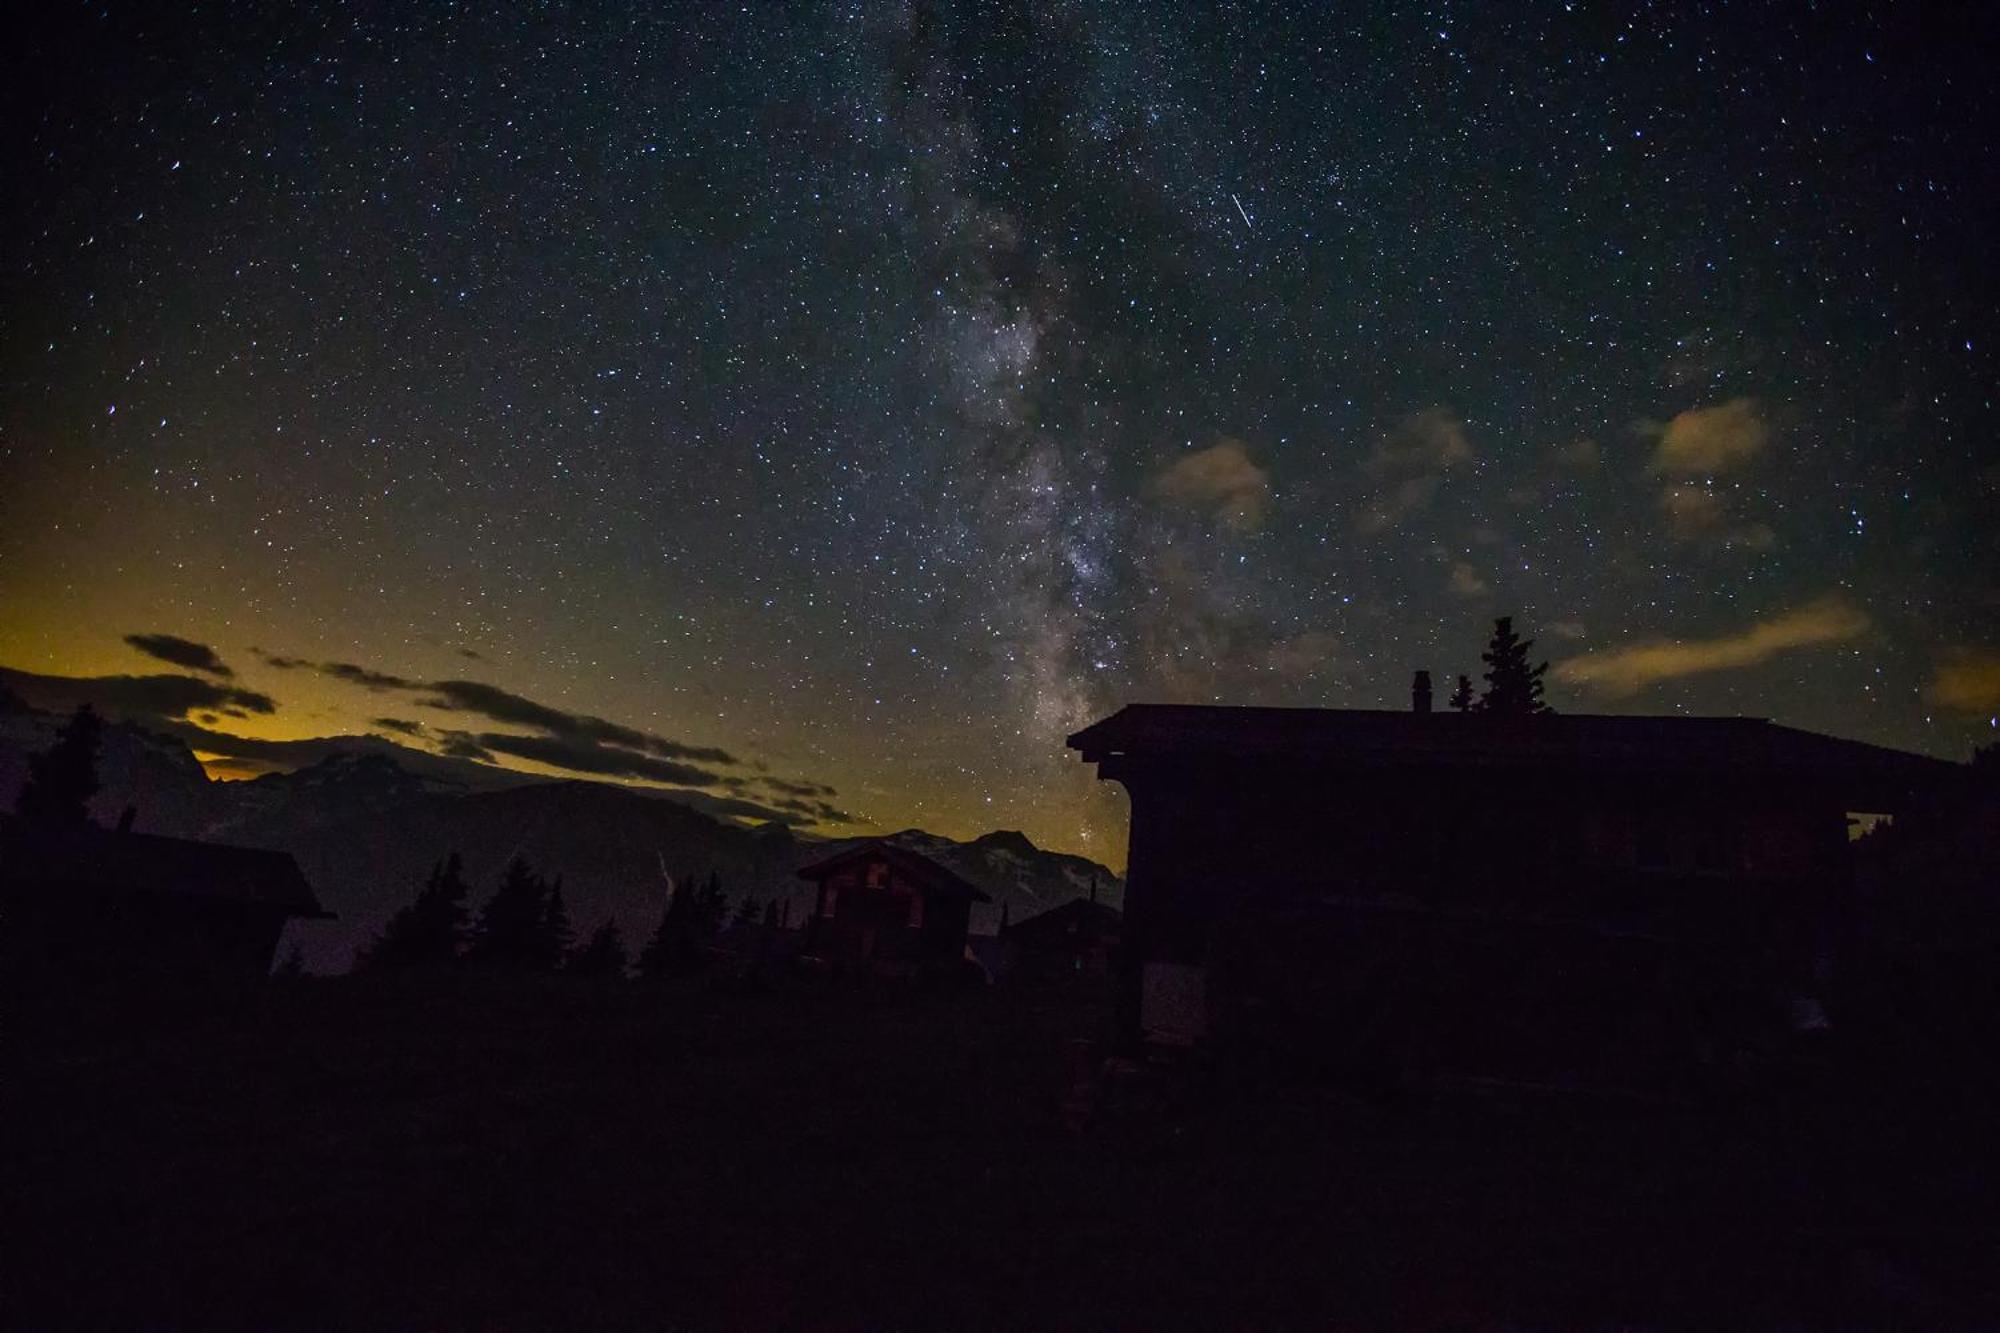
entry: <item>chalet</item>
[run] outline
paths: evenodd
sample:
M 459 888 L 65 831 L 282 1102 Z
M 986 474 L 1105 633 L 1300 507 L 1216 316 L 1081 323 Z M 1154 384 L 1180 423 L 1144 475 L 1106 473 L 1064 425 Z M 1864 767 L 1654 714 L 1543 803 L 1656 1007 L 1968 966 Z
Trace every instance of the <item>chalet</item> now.
M 799 869 L 798 876 L 817 885 L 814 909 L 807 928 L 806 954 L 836 964 L 857 965 L 897 973 L 958 966 L 965 954 L 971 904 L 991 901 L 985 892 L 937 862 L 889 842 L 874 839 Z
M 1036 984 L 1078 981 L 1099 983 L 1110 979 L 1117 953 L 1123 914 L 1090 898 L 1080 897 L 1011 926 L 1003 937 L 1003 969 L 1010 979 Z
M 1411 712 L 1134 705 L 1069 737 L 1069 745 L 1130 793 L 1129 864 L 1117 992 L 1120 1033 L 1128 1042 L 1281 1041 L 1281 1050 L 1365 1065 L 1597 1076 L 1576 1066 L 1717 1050 L 1792 1013 L 1810 1012 L 1846 925 L 1851 895 L 1849 812 L 1896 812 L 1962 775 L 1964 766 L 1744 718 L 1432 714 L 1423 678 Z
M 0 906 L 7 922 L 6 973 L 24 1003 L 96 1005 L 114 1020 L 123 1012 L 207 1005 L 238 998 L 267 978 L 284 924 L 292 918 L 328 918 L 290 854 L 94 827 L 58 830 L 34 827 L 19 819 L 0 816 Z

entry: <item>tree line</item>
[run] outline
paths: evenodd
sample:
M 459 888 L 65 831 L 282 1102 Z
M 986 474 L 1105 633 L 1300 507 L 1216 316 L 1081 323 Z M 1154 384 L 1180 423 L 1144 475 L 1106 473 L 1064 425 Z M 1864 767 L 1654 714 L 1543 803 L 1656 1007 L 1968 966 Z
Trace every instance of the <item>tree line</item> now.
M 634 968 L 642 978 L 684 977 L 700 970 L 708 960 L 710 946 L 731 914 L 719 875 L 687 875 L 674 882 L 669 902 L 653 933 L 635 957 L 630 955 L 615 917 L 606 920 L 581 944 L 576 941 L 559 876 L 551 881 L 520 855 L 511 860 L 495 890 L 474 917 L 467 905 L 471 890 L 456 851 L 435 865 L 414 899 L 396 912 L 377 935 L 356 954 L 356 972 L 386 972 L 456 965 L 512 973 L 560 973 L 585 978 L 621 978 Z M 735 911 L 738 923 L 778 924 L 776 901 L 761 906 L 746 896 Z

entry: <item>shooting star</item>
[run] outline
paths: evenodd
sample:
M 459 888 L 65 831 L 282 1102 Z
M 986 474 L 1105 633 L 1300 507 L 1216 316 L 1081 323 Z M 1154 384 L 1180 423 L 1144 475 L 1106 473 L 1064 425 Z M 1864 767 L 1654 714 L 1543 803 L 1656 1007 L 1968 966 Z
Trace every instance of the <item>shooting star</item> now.
M 1239 214 L 1242 218 L 1247 228 L 1254 228 L 1254 225 L 1235 194 L 1231 192 L 1230 197 Z

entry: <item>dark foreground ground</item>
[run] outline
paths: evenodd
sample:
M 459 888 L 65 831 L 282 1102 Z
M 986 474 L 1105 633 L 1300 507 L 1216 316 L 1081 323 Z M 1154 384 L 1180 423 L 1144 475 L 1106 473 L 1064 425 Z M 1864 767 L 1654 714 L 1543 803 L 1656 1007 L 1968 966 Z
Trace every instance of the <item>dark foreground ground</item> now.
M 234 1023 L 124 1044 L 9 1054 L 5 1276 L 8 1323 L 29 1328 L 1221 1328 L 1290 1326 L 1435 1329 L 2000 1327 L 1992 1107 L 1948 1075 L 1894 1097 L 1800 1086 L 1728 1115 L 1501 1093 L 1386 1105 L 1330 1090 L 1145 1079 L 1115 1085 L 1080 1132 L 1066 1110 L 1068 1038 L 1101 1029 L 1093 1005 L 985 993 L 924 1002 L 827 991 L 767 995 L 454 978 L 415 985 L 344 979 L 291 983 Z

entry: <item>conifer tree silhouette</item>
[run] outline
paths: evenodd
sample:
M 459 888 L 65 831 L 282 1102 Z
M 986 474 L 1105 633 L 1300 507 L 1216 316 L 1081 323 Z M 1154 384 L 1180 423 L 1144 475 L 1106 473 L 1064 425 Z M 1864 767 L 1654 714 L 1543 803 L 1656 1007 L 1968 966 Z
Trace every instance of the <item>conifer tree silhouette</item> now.
M 540 969 L 552 971 L 559 969 L 574 945 L 574 934 L 562 892 L 562 880 L 559 876 L 546 899 L 541 927 L 537 941 L 537 965 Z
M 1457 683 L 1449 699 L 1449 706 L 1455 711 L 1462 713 L 1473 711 L 1477 702 L 1469 676 L 1461 674 L 1457 678 Z
M 641 974 L 649 978 L 683 976 L 699 969 L 706 960 L 705 948 L 727 913 L 727 903 L 717 875 L 712 872 L 704 886 L 692 873 L 675 883 L 672 897 L 656 931 L 637 960 Z
M 46 751 L 29 757 L 29 777 L 18 794 L 16 808 L 21 817 L 32 824 L 54 829 L 83 829 L 91 826 L 87 801 L 100 790 L 96 767 L 102 733 L 102 722 L 89 703 L 84 703 L 56 733 L 56 739 Z
M 585 979 L 612 979 L 624 977 L 627 965 L 627 954 L 617 923 L 614 917 L 600 925 L 584 946 L 571 954 L 564 969 L 568 974 Z
M 1528 655 L 1534 641 L 1520 639 L 1513 630 L 1511 617 L 1496 618 L 1492 636 L 1481 660 L 1488 665 L 1484 675 L 1488 687 L 1478 703 L 1478 710 L 1484 713 L 1511 716 L 1527 716 L 1552 712 L 1543 701 L 1543 676 L 1549 667 L 1546 661 L 1530 667 Z
M 521 856 L 516 856 L 510 863 L 498 889 L 481 910 L 466 957 L 470 963 L 531 971 L 546 961 L 546 884 Z
M 375 939 L 365 946 L 356 959 L 356 970 L 375 971 L 448 964 L 456 958 L 466 933 L 467 913 L 464 905 L 469 889 L 464 879 L 460 855 L 455 850 L 442 862 L 434 864 L 427 881 L 413 902 L 398 910 Z

